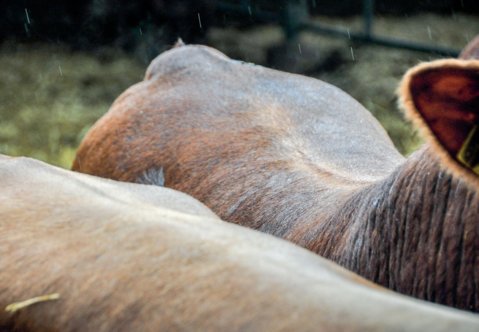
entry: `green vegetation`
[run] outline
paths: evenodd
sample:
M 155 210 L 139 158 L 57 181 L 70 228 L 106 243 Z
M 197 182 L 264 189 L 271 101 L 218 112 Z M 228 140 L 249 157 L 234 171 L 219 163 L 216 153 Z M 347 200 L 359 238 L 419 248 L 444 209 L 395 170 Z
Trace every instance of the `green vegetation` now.
M 77 146 L 88 129 L 100 116 L 106 112 L 115 98 L 129 86 L 143 79 L 144 67 L 123 54 L 112 51 L 103 51 L 97 54 L 74 53 L 57 46 L 33 45 L 28 46 L 5 44 L 0 49 L 0 153 L 14 156 L 25 155 L 67 168 L 70 167 Z

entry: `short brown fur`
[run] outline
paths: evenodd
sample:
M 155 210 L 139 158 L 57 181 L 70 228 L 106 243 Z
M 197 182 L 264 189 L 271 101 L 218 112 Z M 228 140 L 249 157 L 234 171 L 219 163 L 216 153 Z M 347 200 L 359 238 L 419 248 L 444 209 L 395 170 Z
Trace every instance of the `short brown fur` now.
M 184 194 L 166 188 L 119 183 L 63 170 L 29 159 L 0 157 L 0 291 L 0 331 L 325 331 L 478 331 L 479 318 L 474 315 L 408 298 L 378 287 L 316 255 L 279 239 L 218 220 L 205 206 Z M 59 299 L 31 305 L 12 313 L 3 310 L 10 303 L 57 292 Z M 172 208 L 171 201 L 178 204 Z
M 362 106 L 342 91 L 324 82 L 231 60 L 217 51 L 204 46 L 183 46 L 161 54 L 148 68 L 144 81 L 130 88 L 117 99 L 110 110 L 89 132 L 79 148 L 73 169 L 79 171 L 120 180 L 135 182 L 143 173 L 162 168 L 165 173 L 165 185 L 190 194 L 207 205 L 224 220 L 257 229 L 289 240 L 333 260 L 371 280 L 406 294 L 467 310 L 479 311 L 479 209 L 478 182 L 461 168 L 440 163 L 438 157 L 441 153 L 434 140 L 406 161 L 397 151 L 381 126 Z M 411 110 L 407 96 L 402 102 Z

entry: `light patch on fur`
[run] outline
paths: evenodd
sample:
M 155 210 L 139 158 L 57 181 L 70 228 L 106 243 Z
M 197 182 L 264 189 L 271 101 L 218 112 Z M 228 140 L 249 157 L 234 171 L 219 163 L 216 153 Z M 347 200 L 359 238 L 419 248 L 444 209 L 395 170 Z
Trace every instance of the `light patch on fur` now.
M 165 182 L 164 172 L 162 167 L 158 168 L 151 168 L 143 172 L 143 173 L 136 181 L 136 183 L 154 185 L 163 187 Z
M 451 172 L 463 178 L 468 183 L 477 188 L 479 187 L 479 177 L 470 170 L 464 167 L 453 158 L 445 149 L 432 132 L 426 122 L 417 109 L 412 96 L 410 89 L 411 80 L 422 72 L 441 68 L 445 67 L 463 69 L 467 69 L 479 71 L 479 60 L 443 59 L 419 64 L 407 71 L 402 80 L 397 91 L 399 99 L 399 105 L 404 111 L 407 119 L 411 121 L 418 129 L 427 142 L 432 146 L 435 152 L 439 157 L 445 168 Z

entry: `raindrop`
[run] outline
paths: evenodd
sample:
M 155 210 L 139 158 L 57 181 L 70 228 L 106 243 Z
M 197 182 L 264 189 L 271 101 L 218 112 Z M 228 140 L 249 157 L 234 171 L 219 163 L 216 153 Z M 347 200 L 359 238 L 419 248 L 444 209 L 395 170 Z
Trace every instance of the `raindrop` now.
M 298 48 L 300 55 L 302 55 L 302 51 L 300 43 L 298 43 Z
M 354 52 L 352 47 L 350 47 L 351 57 L 352 55 L 352 60 L 355 61 L 355 59 Z
M 432 40 L 432 32 L 430 26 L 428 26 L 427 29 L 429 39 Z
M 29 15 L 27 8 L 25 8 L 26 19 L 28 24 L 32 24 L 31 23 Z
M 464 36 L 465 37 L 464 41 L 465 39 L 465 44 L 466 44 L 471 41 L 472 37 L 471 37 L 469 32 L 466 32 Z
M 198 21 L 200 29 L 202 29 L 202 25 L 200 13 L 199 12 L 197 13 L 198 17 Z
M 59 63 L 58 67 L 60 75 L 60 76 L 64 76 L 63 75 L 62 69 L 60 64 Z
M 458 21 L 458 17 L 456 12 L 454 11 L 452 11 L 452 15 L 451 15 L 453 20 L 456 21 Z
M 139 27 L 139 31 L 140 35 L 143 35 L 142 29 L 143 28 Z
M 247 6 L 249 15 L 252 16 L 252 11 L 251 6 L 247 5 L 249 6 Z
M 347 28 L 348 39 L 351 39 L 350 30 L 351 29 Z

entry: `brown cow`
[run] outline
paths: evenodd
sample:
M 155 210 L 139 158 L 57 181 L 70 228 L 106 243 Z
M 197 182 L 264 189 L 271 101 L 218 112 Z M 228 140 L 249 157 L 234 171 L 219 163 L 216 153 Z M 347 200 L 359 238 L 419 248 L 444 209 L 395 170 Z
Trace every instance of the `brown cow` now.
M 120 180 L 135 182 L 164 176 L 166 186 L 185 192 L 202 201 L 224 220 L 246 226 L 287 239 L 332 260 L 369 279 L 402 293 L 463 309 L 479 311 L 479 212 L 478 179 L 472 170 L 477 162 L 477 136 L 473 135 L 479 113 L 479 61 L 449 60 L 423 64 L 408 73 L 401 89 L 403 102 L 412 118 L 417 119 L 429 133 L 430 143 L 407 159 L 400 155 L 379 123 L 356 101 L 338 88 L 321 81 L 232 60 L 216 50 L 203 46 L 180 46 L 162 54 L 149 65 L 144 81 L 131 87 L 117 99 L 107 114 L 94 125 L 80 146 L 73 166 L 74 170 Z
M 479 316 L 405 297 L 374 285 L 322 258 L 285 241 L 219 220 L 203 205 L 182 193 L 158 187 L 120 183 L 62 170 L 33 160 L 0 156 L 0 331 L 9 331 L 314 331 L 479 331 Z

